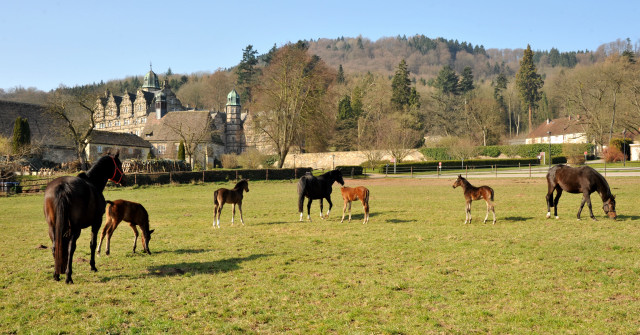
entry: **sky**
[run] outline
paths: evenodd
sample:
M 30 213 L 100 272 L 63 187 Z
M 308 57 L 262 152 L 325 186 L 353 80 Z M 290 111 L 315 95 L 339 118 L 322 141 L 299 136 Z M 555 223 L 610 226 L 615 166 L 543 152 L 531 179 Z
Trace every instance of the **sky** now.
M 300 40 L 360 36 L 375 41 L 383 37 L 424 35 L 430 38 L 442 37 L 483 46 L 487 49 L 508 49 L 525 48 L 529 43 L 534 51 L 555 48 L 561 51 L 595 50 L 602 44 L 629 38 L 634 44 L 640 41 L 640 2 L 631 0 L 479 1 L 475 0 L 359 1 L 342 0 L 306 1 L 205 1 L 175 1 L 118 0 L 108 1 L 4 0 L 0 10 L 0 88 L 7 90 L 15 87 L 32 88 L 48 91 L 63 85 L 75 86 L 135 76 L 143 77 L 152 65 L 154 72 L 162 74 L 170 68 L 173 73 L 189 74 L 233 67 L 241 61 L 243 49 L 250 45 L 261 54 L 273 47 Z

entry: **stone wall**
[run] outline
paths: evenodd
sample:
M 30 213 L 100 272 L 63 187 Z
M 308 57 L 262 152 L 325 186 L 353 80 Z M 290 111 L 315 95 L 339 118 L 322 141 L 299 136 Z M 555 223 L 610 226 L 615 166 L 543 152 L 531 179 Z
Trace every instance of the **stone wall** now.
M 364 152 L 360 151 L 349 151 L 347 152 L 334 152 L 312 153 L 305 153 L 291 154 L 287 155 L 285 162 L 283 167 L 287 168 L 300 167 L 310 167 L 314 169 L 331 169 L 336 166 L 355 165 L 359 165 L 367 160 Z M 410 154 L 403 161 L 422 161 L 426 159 L 418 150 L 411 150 Z M 381 160 L 391 160 L 391 156 L 386 151 L 378 151 L 382 156 Z

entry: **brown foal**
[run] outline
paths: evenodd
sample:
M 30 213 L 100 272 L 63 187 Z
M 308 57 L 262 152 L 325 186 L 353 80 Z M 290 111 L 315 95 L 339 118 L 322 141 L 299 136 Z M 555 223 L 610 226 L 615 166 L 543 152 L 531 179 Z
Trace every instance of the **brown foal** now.
M 341 222 L 342 223 L 344 219 L 347 206 L 348 204 L 349 216 L 349 223 L 351 220 L 351 202 L 360 199 L 364 209 L 364 219 L 363 224 L 367 223 L 369 219 L 369 190 L 362 186 L 356 187 L 354 188 L 342 186 L 341 189 L 341 193 L 344 201 L 343 212 Z
M 130 226 L 134 232 L 135 238 L 134 237 L 133 252 L 135 253 L 139 233 L 136 226 L 139 226 L 142 232 L 142 241 L 144 252 L 151 254 L 149 248 L 149 241 L 154 230 L 149 230 L 149 220 L 147 211 L 141 204 L 120 199 L 113 201 L 107 201 L 107 220 L 101 236 L 100 243 L 98 247 L 98 255 L 100 252 L 102 243 L 106 234 L 107 238 L 106 255 L 110 255 L 110 240 L 113 233 L 121 221 L 129 222 Z
M 220 217 L 223 205 L 226 203 L 232 204 L 232 216 L 231 223 L 233 226 L 235 213 L 235 207 L 236 203 L 240 212 L 241 223 L 244 225 L 242 210 L 243 191 L 249 192 L 248 182 L 245 178 L 235 185 L 234 189 L 219 188 L 214 193 L 214 212 L 213 227 L 220 228 Z
M 485 215 L 484 223 L 486 223 L 490 210 L 493 215 L 493 224 L 495 224 L 496 220 L 494 204 L 493 202 L 494 198 L 494 192 L 492 188 L 488 186 L 484 186 L 476 187 L 470 184 L 466 179 L 459 175 L 457 179 L 452 186 L 455 188 L 462 185 L 464 195 L 466 202 L 466 213 L 465 224 L 471 223 L 471 204 L 473 200 L 484 199 L 486 203 L 487 207 L 486 217 Z

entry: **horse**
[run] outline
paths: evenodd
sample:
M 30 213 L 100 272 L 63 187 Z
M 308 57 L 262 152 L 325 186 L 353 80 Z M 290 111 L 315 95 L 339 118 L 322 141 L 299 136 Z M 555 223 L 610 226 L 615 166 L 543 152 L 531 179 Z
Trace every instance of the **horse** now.
M 360 199 L 364 209 L 364 219 L 363 224 L 367 223 L 369 218 L 369 190 L 362 186 L 356 187 L 354 188 L 341 186 L 341 192 L 343 199 L 344 203 L 342 216 L 341 223 L 343 222 L 345 216 L 345 212 L 348 204 L 349 213 L 349 217 L 348 221 L 351 222 L 351 207 L 352 201 Z
M 232 204 L 232 215 L 231 224 L 234 225 L 235 209 L 236 203 L 238 206 L 242 225 L 244 225 L 242 210 L 243 191 L 249 192 L 248 182 L 245 178 L 236 184 L 233 189 L 220 188 L 214 191 L 214 212 L 213 227 L 220 228 L 220 217 L 223 205 L 226 203 Z
M 488 186 L 484 186 L 476 187 L 470 184 L 466 179 L 459 175 L 457 179 L 452 186 L 454 189 L 459 186 L 463 187 L 463 191 L 466 202 L 466 213 L 465 224 L 471 223 L 471 205 L 473 200 L 484 199 L 486 203 L 487 209 L 486 215 L 483 223 L 486 223 L 490 210 L 493 215 L 493 224 L 497 223 L 496 222 L 495 207 L 493 202 L 494 200 L 494 190 Z
M 554 207 L 554 216 L 558 220 L 557 209 L 558 202 L 563 190 L 572 193 L 583 193 L 583 198 L 580 207 L 577 213 L 577 219 L 580 220 L 581 212 L 586 201 L 588 206 L 591 218 L 595 221 L 596 219 L 593 213 L 590 194 L 594 192 L 598 192 L 603 202 L 603 210 L 609 217 L 615 220 L 617 216 L 615 209 L 615 196 L 611 194 L 609 186 L 605 178 L 593 168 L 587 166 L 577 167 L 576 168 L 561 164 L 552 167 L 548 172 L 546 177 L 548 186 L 548 192 L 546 196 L 547 206 L 547 218 L 551 217 L 550 207 Z M 553 191 L 557 191 L 555 199 L 553 197 Z
M 107 242 L 105 254 L 110 255 L 110 240 L 113 233 L 121 221 L 129 222 L 130 226 L 134 232 L 135 237 L 133 247 L 133 253 L 135 253 L 139 234 L 136 225 L 141 227 L 142 235 L 143 251 L 150 255 L 149 244 L 153 230 L 149 230 L 149 219 L 147 211 L 141 204 L 120 199 L 113 201 L 107 201 L 107 220 L 103 229 L 99 245 L 96 253 L 100 254 L 102 242 L 107 236 Z
M 107 181 L 111 180 L 117 184 L 124 184 L 122 166 L 118 152 L 114 155 L 109 154 L 100 158 L 91 169 L 86 172 L 82 172 L 76 176 L 66 176 L 57 178 L 48 183 L 44 196 L 44 210 L 45 218 L 49 226 L 49 235 L 52 242 L 52 251 L 55 265 L 53 278 L 57 281 L 61 280 L 59 275 L 66 272 L 66 284 L 72 284 L 72 261 L 76 246 L 76 242 L 83 228 L 91 227 L 91 236 L 90 245 L 91 255 L 90 266 L 92 271 L 97 271 L 95 264 L 95 254 L 97 235 L 101 225 L 106 203 L 103 194 Z
M 331 196 L 333 183 L 337 181 L 340 184 L 344 186 L 344 182 L 341 171 L 337 169 L 335 169 L 316 177 L 311 175 L 310 173 L 300 178 L 297 187 L 299 197 L 298 202 L 298 207 L 300 215 L 300 221 L 303 221 L 303 211 L 304 199 L 306 196 L 309 200 L 307 205 L 308 213 L 307 219 L 311 222 L 310 213 L 311 201 L 315 199 L 320 199 L 320 216 L 323 220 L 324 218 L 322 214 L 323 210 L 323 199 L 326 198 L 329 204 L 329 209 L 326 216 L 328 217 L 332 207 Z

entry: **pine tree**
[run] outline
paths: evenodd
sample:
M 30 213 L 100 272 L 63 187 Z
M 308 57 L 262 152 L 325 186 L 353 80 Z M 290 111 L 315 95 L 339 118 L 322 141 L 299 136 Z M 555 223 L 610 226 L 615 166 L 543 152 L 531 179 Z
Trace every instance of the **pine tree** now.
M 19 153 L 20 149 L 25 146 L 30 144 L 31 138 L 30 129 L 28 121 L 26 118 L 18 117 L 15 122 L 14 126 L 12 142 L 12 148 L 14 153 Z
M 460 93 L 459 82 L 459 77 L 452 68 L 448 64 L 442 68 L 437 77 L 435 81 L 434 86 L 438 89 L 444 94 L 458 95 Z
M 337 82 L 341 84 L 345 82 L 344 71 L 342 65 L 343 64 L 340 64 L 338 70 L 337 78 Z
M 534 56 L 530 46 L 528 44 L 520 64 L 520 68 L 516 76 L 516 85 L 518 89 L 524 105 L 528 106 L 528 121 L 529 131 L 533 130 L 532 125 L 532 110 L 537 106 L 537 102 L 541 99 L 541 89 L 544 83 L 540 75 L 538 74 L 533 60 Z
M 340 101 L 338 107 L 338 118 L 339 120 L 343 120 L 348 119 L 353 117 L 353 111 L 351 105 L 351 100 L 349 96 L 345 95 Z
M 185 148 L 183 140 L 182 142 L 181 140 L 179 146 L 178 150 L 177 159 L 183 161 L 187 160 L 186 159 L 185 152 Z
M 475 88 L 473 83 L 473 79 L 474 79 L 471 67 L 468 66 L 463 69 L 463 72 L 461 76 L 459 85 L 459 89 L 462 94 L 472 91 Z
M 404 107 L 409 105 L 409 99 L 411 92 L 411 82 L 409 78 L 409 72 L 408 67 L 405 60 L 403 58 L 398 66 L 398 67 L 392 80 L 392 92 L 391 103 L 393 108 L 397 110 L 402 110 Z
M 258 64 L 258 60 L 256 57 L 257 51 L 253 49 L 253 45 L 248 45 L 243 51 L 243 57 L 237 68 L 237 85 L 242 88 L 241 100 L 247 102 L 253 102 L 252 91 L 252 87 L 254 86 L 258 73 L 256 66 Z

